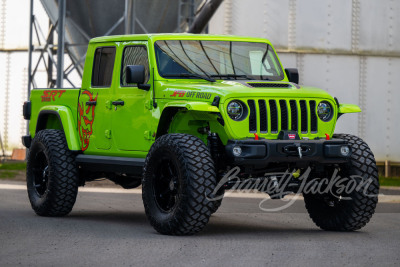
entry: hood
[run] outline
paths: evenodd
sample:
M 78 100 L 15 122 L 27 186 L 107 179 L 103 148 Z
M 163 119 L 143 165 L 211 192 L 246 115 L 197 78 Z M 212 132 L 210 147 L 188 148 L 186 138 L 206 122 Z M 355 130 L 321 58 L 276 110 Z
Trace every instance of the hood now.
M 311 87 L 300 86 L 289 82 L 261 81 L 248 80 L 207 82 L 208 81 L 173 80 L 175 81 L 158 81 L 158 86 L 156 87 L 162 89 L 156 91 L 156 98 L 160 98 L 178 100 L 190 100 L 212 102 L 215 96 L 220 96 L 220 103 L 224 103 L 228 99 L 246 97 L 246 98 L 251 97 L 260 98 L 264 97 L 273 98 L 314 98 L 333 99 L 332 96 L 322 89 Z

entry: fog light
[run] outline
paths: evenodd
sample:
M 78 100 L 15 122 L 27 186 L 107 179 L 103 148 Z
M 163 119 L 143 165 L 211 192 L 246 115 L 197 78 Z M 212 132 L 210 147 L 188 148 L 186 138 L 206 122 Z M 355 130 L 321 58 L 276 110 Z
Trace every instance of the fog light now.
M 241 147 L 239 146 L 234 146 L 232 151 L 234 156 L 238 157 L 239 156 L 241 155 L 242 151 Z
M 342 146 L 340 150 L 340 151 L 343 157 L 344 156 L 348 156 L 350 153 L 350 148 L 347 146 Z

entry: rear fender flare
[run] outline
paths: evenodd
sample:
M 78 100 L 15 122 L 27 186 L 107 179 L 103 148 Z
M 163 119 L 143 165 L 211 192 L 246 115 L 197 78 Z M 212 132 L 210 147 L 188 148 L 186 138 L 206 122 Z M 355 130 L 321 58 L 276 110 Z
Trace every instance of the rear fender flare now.
M 77 128 L 74 123 L 74 119 L 71 111 L 68 107 L 62 106 L 47 106 L 39 111 L 35 132 L 36 133 L 41 130 L 57 128 L 53 126 L 57 124 L 57 123 L 53 121 L 52 124 L 53 127 L 49 126 L 49 119 L 53 120 L 56 118 L 58 121 L 60 127 L 63 131 L 68 145 L 69 150 L 74 151 L 81 151 L 81 147 L 80 142 L 78 135 Z

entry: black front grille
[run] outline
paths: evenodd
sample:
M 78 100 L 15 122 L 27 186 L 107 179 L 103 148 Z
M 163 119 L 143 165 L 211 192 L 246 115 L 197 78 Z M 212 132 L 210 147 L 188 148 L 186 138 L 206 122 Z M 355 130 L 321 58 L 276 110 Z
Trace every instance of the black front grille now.
M 250 108 L 249 123 L 249 131 L 252 132 L 257 132 L 257 118 L 255 105 L 255 101 L 253 100 L 248 100 L 249 110 Z
M 298 131 L 298 119 L 297 104 L 295 100 L 290 100 L 291 118 L 291 130 L 296 131 Z
M 259 99 L 257 100 L 248 100 L 249 112 L 249 130 L 252 134 L 259 130 L 262 133 L 268 133 L 275 134 L 282 130 L 289 130 L 298 132 L 299 131 L 304 134 L 309 133 L 309 125 L 311 134 L 318 132 L 318 121 L 316 111 L 316 101 L 312 100 L 308 101 L 304 100 L 266 99 Z M 259 123 L 257 120 L 257 116 L 259 116 Z M 310 126 L 309 124 L 309 118 L 310 120 Z
M 301 132 L 303 133 L 307 133 L 308 131 L 308 119 L 307 115 L 308 111 L 307 110 L 306 101 L 304 100 L 300 100 L 300 104 L 301 118 Z
M 280 107 L 281 111 L 281 130 L 288 130 L 288 126 L 289 120 L 288 113 L 287 104 L 285 100 L 279 100 Z
M 249 85 L 253 87 L 262 88 L 290 88 L 293 86 L 289 84 L 277 83 L 246 83 Z
M 270 109 L 271 119 L 271 132 L 273 133 L 277 133 L 278 131 L 278 115 L 276 101 L 274 100 L 269 100 Z
M 311 132 L 317 132 L 317 123 L 316 106 L 316 101 L 313 100 L 309 102 L 310 107 L 311 121 Z
M 268 130 L 267 110 L 267 109 L 265 100 L 258 100 L 259 108 L 260 112 L 260 131 L 263 132 L 267 132 Z

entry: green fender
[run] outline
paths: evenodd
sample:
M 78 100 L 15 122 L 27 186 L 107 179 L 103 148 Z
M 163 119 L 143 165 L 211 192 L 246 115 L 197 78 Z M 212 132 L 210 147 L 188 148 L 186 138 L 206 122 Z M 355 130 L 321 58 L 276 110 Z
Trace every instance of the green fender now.
M 165 109 L 167 107 L 178 107 L 185 108 L 188 110 L 198 111 L 211 112 L 215 112 L 219 113 L 220 112 L 218 107 L 214 106 L 213 107 L 210 103 L 204 102 L 194 102 L 196 101 L 191 102 L 187 102 L 173 101 L 174 102 L 169 102 L 165 105 Z
M 340 103 L 338 112 L 339 114 L 350 113 L 356 113 L 361 112 L 361 110 L 359 106 L 352 104 L 341 104 Z
M 174 132 L 178 132 L 190 134 L 198 137 L 207 143 L 207 136 L 198 132 L 197 129 L 202 126 L 201 121 L 208 121 L 209 123 L 210 129 L 218 134 L 223 144 L 227 144 L 228 137 L 226 132 L 224 128 L 218 121 L 220 111 L 218 107 L 214 106 L 209 103 L 205 102 L 184 102 L 177 101 L 173 102 L 170 102 L 165 105 L 164 110 L 167 108 L 184 108 L 189 112 L 181 113 L 179 112 L 175 117 L 177 120 L 173 122 L 170 129 Z
M 35 132 L 46 128 L 47 125 L 40 125 L 41 117 L 50 114 L 56 115 L 58 118 L 65 135 L 69 150 L 77 151 L 81 150 L 81 146 L 76 125 L 73 123 L 77 120 L 73 117 L 72 111 L 68 107 L 64 106 L 59 106 L 54 105 L 50 106 L 46 106 L 42 107 L 39 111 L 37 128 Z

